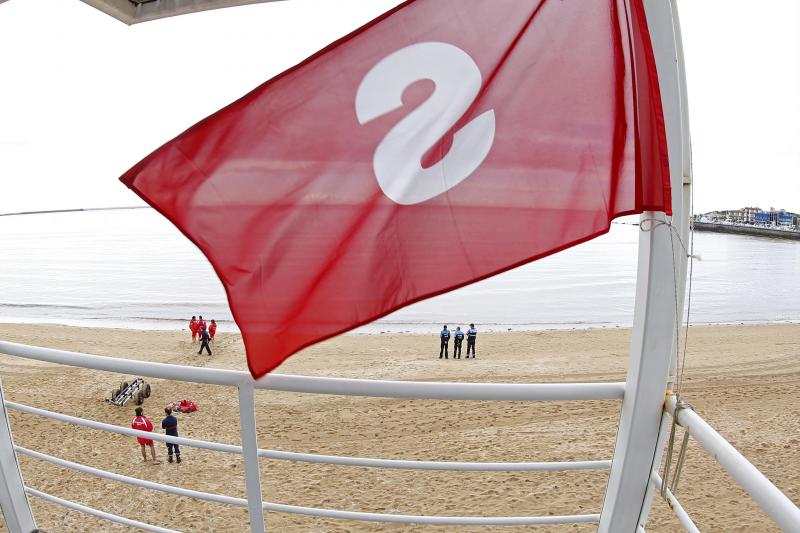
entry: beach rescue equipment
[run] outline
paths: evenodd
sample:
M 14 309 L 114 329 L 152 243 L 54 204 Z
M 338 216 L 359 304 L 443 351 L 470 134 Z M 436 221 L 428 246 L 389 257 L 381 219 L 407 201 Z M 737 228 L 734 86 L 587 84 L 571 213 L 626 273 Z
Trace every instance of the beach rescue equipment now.
M 109 402 L 118 406 L 123 406 L 132 399 L 136 405 L 142 405 L 145 399 L 150 397 L 151 393 L 151 385 L 143 380 L 143 378 L 136 378 L 130 382 L 125 381 L 117 388 L 112 390 Z
M 198 408 L 198 404 L 194 400 L 185 399 L 171 402 L 165 406 L 173 411 L 177 411 L 183 413 L 188 413 L 196 411 Z

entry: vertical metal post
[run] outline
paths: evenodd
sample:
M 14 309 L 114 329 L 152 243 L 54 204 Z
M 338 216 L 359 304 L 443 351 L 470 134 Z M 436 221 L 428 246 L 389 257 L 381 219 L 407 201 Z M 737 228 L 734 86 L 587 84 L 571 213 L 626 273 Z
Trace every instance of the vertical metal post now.
M 686 234 L 688 185 L 683 168 L 688 160 L 688 121 L 684 120 L 685 106 L 682 100 L 682 83 L 671 0 L 643 0 L 658 73 L 667 139 L 672 192 L 672 225 L 647 223 L 651 231 L 640 234 L 635 313 L 627 380 L 615 450 L 598 531 L 602 533 L 634 533 L 642 524 L 639 519 L 646 518 L 651 499 L 648 489 L 651 472 L 663 446 L 662 414 L 667 385 L 676 367 L 677 325 L 682 313 L 686 268 L 686 254 L 680 243 Z M 656 219 L 667 222 L 664 213 L 644 213 L 641 220 Z
M 656 453 L 671 355 L 675 345 L 675 295 L 670 235 L 671 228 L 665 224 L 645 223 L 653 229 L 641 233 L 634 324 L 626 385 L 615 449 L 598 530 L 601 533 L 632 533 L 636 531 Z M 664 213 L 646 212 L 641 219 L 664 219 Z
M 258 445 L 255 420 L 254 389 L 252 385 L 239 385 L 239 407 L 242 448 L 245 470 L 246 492 L 247 497 L 251 532 L 256 533 L 265 533 L 265 527 L 262 506 L 262 494 L 261 489 L 259 459 L 257 453 Z
M 670 431 L 671 421 L 670 414 L 663 412 L 662 417 L 653 465 L 654 469 L 658 468 L 662 460 L 666 438 Z M 650 510 L 656 489 L 655 483 L 651 480 L 647 488 L 644 501 L 639 519 L 639 528 L 643 531 L 648 519 Z
M 0 505 L 8 530 L 12 532 L 20 532 L 27 533 L 35 530 L 36 526 L 27 496 L 24 490 L 24 484 L 15 453 L 11 431 L 6 412 L 2 388 L 2 384 L 0 380 Z

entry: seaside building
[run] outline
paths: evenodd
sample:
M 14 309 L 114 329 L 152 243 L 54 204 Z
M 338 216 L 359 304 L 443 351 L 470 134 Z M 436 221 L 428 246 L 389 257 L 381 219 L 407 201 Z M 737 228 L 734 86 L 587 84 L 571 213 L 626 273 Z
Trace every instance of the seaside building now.
M 787 211 L 784 209 L 778 209 L 771 207 L 767 210 L 763 210 L 758 207 L 744 207 L 739 209 L 725 210 L 718 210 L 696 215 L 695 216 L 695 221 L 741 224 L 765 226 L 772 226 L 795 227 L 800 226 L 800 214 Z

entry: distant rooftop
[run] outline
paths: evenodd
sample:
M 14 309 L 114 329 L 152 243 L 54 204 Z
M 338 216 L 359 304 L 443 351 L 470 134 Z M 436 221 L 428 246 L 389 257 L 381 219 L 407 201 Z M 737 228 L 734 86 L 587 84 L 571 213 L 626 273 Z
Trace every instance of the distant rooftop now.
M 279 0 L 82 0 L 87 4 L 129 25 L 167 17 L 187 14 L 207 10 L 273 1 Z

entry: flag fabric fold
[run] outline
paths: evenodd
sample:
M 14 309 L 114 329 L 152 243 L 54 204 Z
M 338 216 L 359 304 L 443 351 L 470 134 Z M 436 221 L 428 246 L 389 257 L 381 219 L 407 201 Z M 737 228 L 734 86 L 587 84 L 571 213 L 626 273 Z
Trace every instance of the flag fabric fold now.
M 404 3 L 257 88 L 160 147 L 121 177 L 124 183 L 176 225 L 209 259 L 225 288 L 235 320 L 242 331 L 251 375 L 258 378 L 304 347 L 369 322 L 409 304 L 485 278 L 606 233 L 613 218 L 648 210 L 670 212 L 669 168 L 658 82 L 642 0 L 413 0 Z

